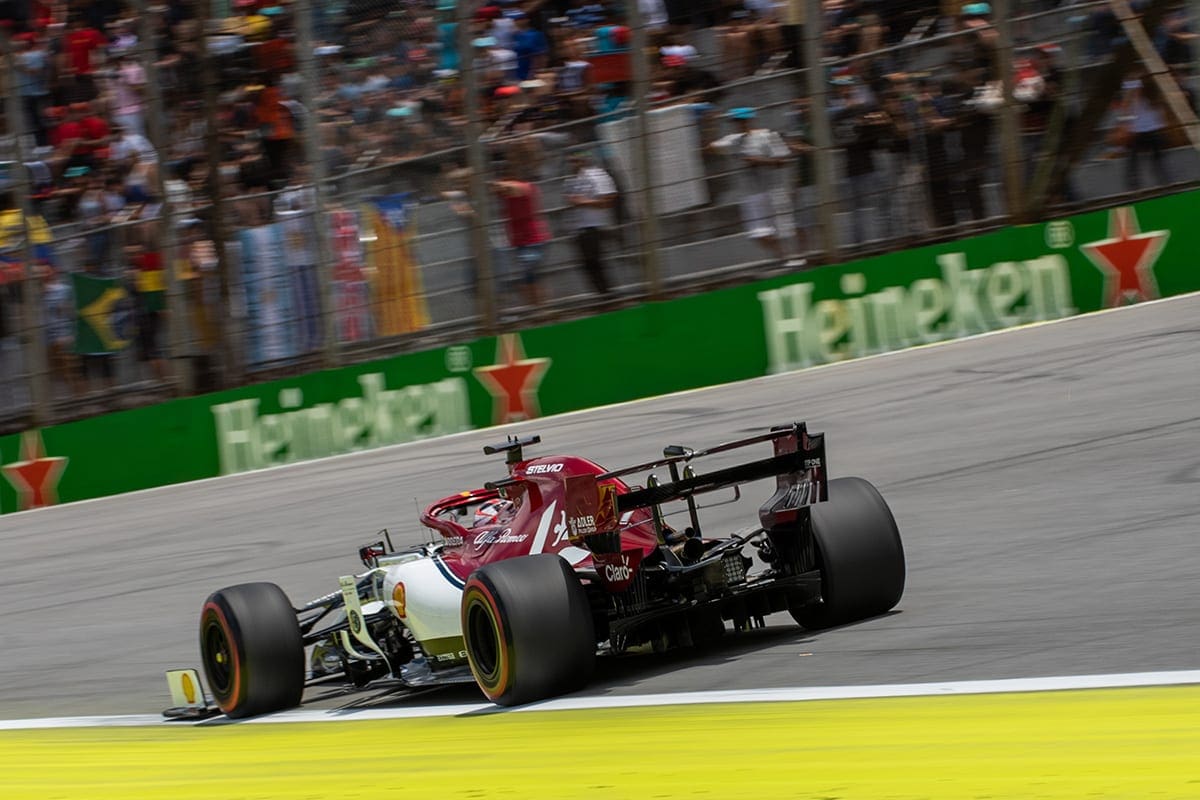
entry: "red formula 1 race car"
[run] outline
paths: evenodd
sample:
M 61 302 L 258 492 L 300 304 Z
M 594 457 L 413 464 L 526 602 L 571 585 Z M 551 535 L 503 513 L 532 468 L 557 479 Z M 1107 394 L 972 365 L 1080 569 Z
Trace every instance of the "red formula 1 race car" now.
M 764 616 L 786 610 L 803 627 L 820 628 L 882 614 L 898 604 L 905 583 L 905 561 L 898 529 L 887 504 L 871 484 L 859 478 L 827 479 L 824 438 L 799 422 L 703 450 L 671 445 L 656 461 L 610 471 L 582 457 L 527 457 L 524 450 L 539 437 L 512 438 L 483 451 L 506 454 L 508 475 L 479 489 L 455 494 L 430 505 L 420 517 L 435 541 L 395 551 L 386 537 L 359 550 L 367 571 L 340 578 L 340 590 L 295 608 L 281 589 L 270 583 L 241 584 L 214 592 L 202 606 L 199 643 L 208 684 L 221 710 L 231 717 L 245 717 L 298 706 L 306 686 L 338 680 L 358 687 L 387 680 L 411 687 L 474 681 L 491 701 L 503 705 L 521 704 L 577 690 L 588 684 L 598 654 L 618 654 L 634 646 L 652 645 L 655 650 L 702 644 L 733 630 L 763 625 Z M 756 524 L 717 537 L 702 529 L 699 511 L 745 483 L 774 477 L 776 490 L 760 507 Z M 770 444 L 771 455 L 702 472 L 700 464 L 731 461 L 731 450 Z M 626 479 L 644 474 L 638 486 Z

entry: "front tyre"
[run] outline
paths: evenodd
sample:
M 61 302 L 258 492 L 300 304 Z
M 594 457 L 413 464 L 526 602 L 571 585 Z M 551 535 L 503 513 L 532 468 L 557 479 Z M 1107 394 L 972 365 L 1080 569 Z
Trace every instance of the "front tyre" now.
M 468 580 L 463 592 L 461 619 L 469 665 L 478 685 L 490 701 L 505 706 L 519 705 L 575 691 L 588 683 L 594 668 L 596 646 L 593 620 L 586 592 L 572 568 L 556 554 L 541 554 L 493 563 L 477 569 Z
M 899 602 L 905 585 L 906 570 L 904 553 L 897 525 L 886 502 L 872 484 L 862 478 L 849 477 L 830 480 L 828 488 L 828 500 L 811 506 L 812 526 L 821 576 L 821 598 L 819 602 L 797 606 L 790 609 L 793 618 L 805 628 L 818 629 L 884 614 Z
M 220 709 L 230 718 L 243 718 L 293 708 L 301 703 L 305 681 L 304 646 L 296 614 L 286 594 L 273 583 L 252 583 L 232 586 L 213 593 L 203 605 L 200 623 L 200 646 L 203 665 L 209 687 Z

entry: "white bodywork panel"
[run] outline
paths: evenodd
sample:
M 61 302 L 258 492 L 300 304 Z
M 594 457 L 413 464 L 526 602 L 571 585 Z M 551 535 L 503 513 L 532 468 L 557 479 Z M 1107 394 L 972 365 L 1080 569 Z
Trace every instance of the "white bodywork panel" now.
M 418 642 L 423 642 L 462 636 L 460 613 L 462 589 L 443 573 L 432 557 L 423 557 L 385 567 L 382 591 L 383 602 L 409 629 Z M 393 598 L 398 583 L 404 584 L 404 608 L 398 608 Z

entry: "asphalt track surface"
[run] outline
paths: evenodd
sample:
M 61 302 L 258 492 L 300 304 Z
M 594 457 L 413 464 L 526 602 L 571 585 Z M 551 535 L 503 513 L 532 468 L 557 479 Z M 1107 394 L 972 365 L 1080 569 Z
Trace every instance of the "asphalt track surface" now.
M 799 418 L 826 432 L 833 475 L 861 475 L 877 483 L 898 519 L 908 554 L 908 588 L 896 612 L 819 634 L 798 629 L 785 614 L 709 653 L 637 654 L 607 661 L 587 693 L 623 695 L 719 689 L 900 683 L 1196 669 L 1200 660 L 1200 413 L 1200 295 L 1065 322 L 483 432 L 0 518 L 0 718 L 152 712 L 167 704 L 163 669 L 198 664 L 196 629 L 201 602 L 215 588 L 256 579 L 278 582 L 296 602 L 336 589 L 336 576 L 360 570 L 355 549 L 385 525 L 398 543 L 421 540 L 415 505 L 501 475 L 502 463 L 482 456 L 481 446 L 516 431 L 541 433 L 543 453 L 576 451 L 609 466 L 651 459 L 666 444 L 706 445 Z M 740 503 L 713 509 L 702 518 L 710 534 L 751 524 L 768 487 L 751 485 Z M 404 699 L 365 693 L 318 698 L 320 706 L 354 703 L 461 703 L 479 700 L 473 688 L 456 688 Z

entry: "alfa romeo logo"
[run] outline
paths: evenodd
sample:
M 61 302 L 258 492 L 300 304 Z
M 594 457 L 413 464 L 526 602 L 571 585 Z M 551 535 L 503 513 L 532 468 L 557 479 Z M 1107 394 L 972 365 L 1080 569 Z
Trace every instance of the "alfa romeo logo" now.
M 352 632 L 357 635 L 362 630 L 362 621 L 358 611 L 351 610 L 349 613 L 349 622 Z

